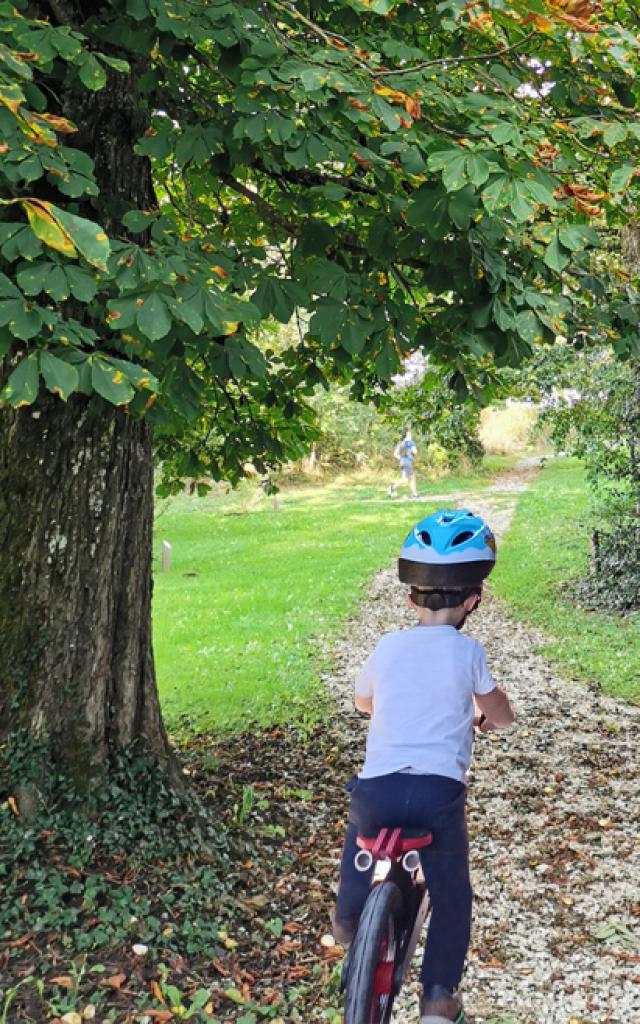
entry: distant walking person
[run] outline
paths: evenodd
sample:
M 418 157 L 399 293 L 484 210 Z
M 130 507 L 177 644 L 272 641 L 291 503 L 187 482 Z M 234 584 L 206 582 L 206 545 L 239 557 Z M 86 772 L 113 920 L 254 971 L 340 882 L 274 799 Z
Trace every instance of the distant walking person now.
M 414 461 L 418 454 L 416 445 L 412 438 L 411 428 L 406 428 L 403 436 L 394 451 L 394 456 L 399 459 L 400 469 L 400 476 L 396 483 L 390 484 L 387 491 L 390 498 L 395 496 L 397 487 L 407 484 L 411 498 L 418 498 L 416 486 L 416 476 L 414 466 Z

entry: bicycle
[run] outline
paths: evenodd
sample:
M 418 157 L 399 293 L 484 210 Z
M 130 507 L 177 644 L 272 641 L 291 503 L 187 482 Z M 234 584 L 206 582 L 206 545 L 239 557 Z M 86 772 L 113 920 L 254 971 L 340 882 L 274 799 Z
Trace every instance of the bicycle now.
M 413 956 L 426 918 L 430 909 L 430 899 L 421 865 L 419 850 L 432 844 L 433 834 L 397 828 L 384 828 L 374 837 L 357 836 L 359 850 L 356 856 L 356 868 L 366 872 L 376 862 L 372 885 L 345 963 L 342 986 L 346 991 L 344 1024 L 386 1024 L 390 1019 L 393 1003 L 400 990 Z M 376 877 L 381 867 L 384 872 L 384 878 Z

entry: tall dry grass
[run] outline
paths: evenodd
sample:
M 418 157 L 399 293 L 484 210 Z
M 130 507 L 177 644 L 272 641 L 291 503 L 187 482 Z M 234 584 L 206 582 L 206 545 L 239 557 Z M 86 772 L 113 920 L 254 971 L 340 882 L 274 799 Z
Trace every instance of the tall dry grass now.
M 479 432 L 481 441 L 488 454 L 508 454 L 524 452 L 533 448 L 544 448 L 544 439 L 534 433 L 539 414 L 538 406 L 512 400 L 508 400 L 504 405 L 487 407 L 482 411 Z

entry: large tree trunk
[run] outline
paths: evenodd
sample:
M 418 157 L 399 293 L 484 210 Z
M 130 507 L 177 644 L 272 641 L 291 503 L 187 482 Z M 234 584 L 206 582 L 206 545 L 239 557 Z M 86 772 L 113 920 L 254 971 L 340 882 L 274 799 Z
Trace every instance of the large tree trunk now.
M 159 708 L 151 644 L 151 557 L 153 496 L 152 433 L 147 424 L 134 421 L 124 411 L 76 397 L 66 405 L 52 397 L 0 418 L 0 743 L 11 734 L 32 743 L 45 759 L 81 786 L 97 768 L 108 766 L 118 752 L 136 749 L 159 762 L 171 763 Z

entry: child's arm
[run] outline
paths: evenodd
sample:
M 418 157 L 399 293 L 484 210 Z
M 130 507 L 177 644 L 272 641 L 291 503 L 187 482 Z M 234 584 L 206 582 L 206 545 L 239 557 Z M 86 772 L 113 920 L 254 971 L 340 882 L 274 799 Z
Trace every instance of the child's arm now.
M 475 694 L 476 705 L 485 718 L 479 726 L 481 732 L 488 732 L 492 730 L 505 728 L 512 724 L 515 719 L 515 714 L 505 691 L 497 685 L 493 690 L 485 694 Z
M 375 650 L 367 658 L 356 680 L 354 690 L 354 701 L 356 709 L 364 713 L 371 715 L 373 711 L 373 696 L 376 677 L 376 667 Z
M 370 715 L 373 713 L 373 698 L 362 696 L 356 693 L 354 699 L 355 706 L 357 710 Z

